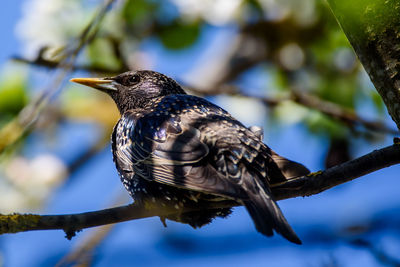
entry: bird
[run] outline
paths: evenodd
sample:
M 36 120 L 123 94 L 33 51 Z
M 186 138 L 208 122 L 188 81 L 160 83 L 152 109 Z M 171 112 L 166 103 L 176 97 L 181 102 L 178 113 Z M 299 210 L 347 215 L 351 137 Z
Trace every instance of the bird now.
M 125 72 L 113 77 L 99 78 L 75 78 L 70 81 L 97 89 L 108 94 L 114 101 L 120 113 L 121 117 L 114 128 L 111 139 L 113 158 L 122 183 L 135 202 L 141 203 L 154 202 L 164 206 L 168 205 L 179 209 L 188 205 L 197 206 L 199 210 L 159 218 L 165 223 L 165 218 L 190 225 L 195 228 L 208 224 L 216 217 L 227 217 L 231 212 L 231 207 L 211 208 L 210 204 L 225 201 L 245 206 L 254 223 L 257 231 L 266 236 L 272 236 L 274 231 L 295 244 L 301 244 L 301 241 L 287 221 L 271 193 L 270 184 L 284 181 L 290 178 L 308 174 L 309 170 L 303 165 L 280 156 L 263 143 L 263 131 L 261 127 L 255 126 L 248 128 L 223 109 L 203 98 L 186 93 L 175 80 L 163 74 L 149 70 L 137 70 Z

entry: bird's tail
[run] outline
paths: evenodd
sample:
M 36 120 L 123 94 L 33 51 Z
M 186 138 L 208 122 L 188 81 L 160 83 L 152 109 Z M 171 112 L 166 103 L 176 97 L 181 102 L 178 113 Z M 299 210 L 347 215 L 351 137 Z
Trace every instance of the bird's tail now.
M 284 177 L 287 180 L 297 177 L 303 176 L 308 174 L 311 172 L 305 166 L 297 162 L 288 159 L 279 155 L 275 152 L 271 150 L 271 157 L 273 161 L 277 166 Z
M 297 244 L 301 244 L 301 241 L 289 224 L 283 215 L 280 209 L 276 203 L 272 198 L 270 190 L 260 183 L 256 177 L 253 181 L 255 181 L 255 185 L 253 184 L 255 190 L 248 190 L 248 199 L 244 200 L 243 201 L 246 208 L 252 218 L 257 230 L 261 233 L 267 236 L 272 236 L 274 230 L 290 241 Z

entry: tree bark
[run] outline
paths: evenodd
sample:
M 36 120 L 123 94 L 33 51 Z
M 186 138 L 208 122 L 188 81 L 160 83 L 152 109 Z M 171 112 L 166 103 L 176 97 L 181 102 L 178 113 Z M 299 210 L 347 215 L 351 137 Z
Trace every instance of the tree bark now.
M 378 92 L 381 96 L 388 109 L 389 113 L 400 130 L 400 1 L 396 0 L 328 0 L 329 5 L 352 46 Z

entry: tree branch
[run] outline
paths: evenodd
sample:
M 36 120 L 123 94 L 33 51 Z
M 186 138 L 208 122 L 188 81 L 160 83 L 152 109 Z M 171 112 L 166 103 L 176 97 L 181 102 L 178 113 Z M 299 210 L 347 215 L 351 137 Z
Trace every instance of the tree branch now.
M 332 118 L 342 121 L 348 126 L 361 125 L 367 129 L 372 131 L 396 135 L 400 132 L 394 128 L 386 126 L 383 122 L 378 120 L 374 121 L 365 119 L 356 114 L 353 110 L 345 108 L 333 102 L 323 100 L 313 94 L 292 90 L 289 97 L 275 98 L 249 95 L 241 92 L 240 88 L 232 85 L 222 85 L 212 90 L 202 90 L 191 87 L 185 87 L 192 92 L 201 95 L 211 95 L 226 94 L 232 96 L 244 97 L 254 99 L 260 101 L 269 107 L 273 107 L 285 101 L 292 101 L 307 108 L 318 111 Z
M 60 61 L 56 61 L 48 60 L 39 55 L 36 59 L 28 59 L 23 57 L 17 56 L 13 56 L 11 59 L 17 62 L 26 64 L 34 66 L 44 67 L 49 69 L 62 68 L 66 67 L 66 65 Z M 130 70 L 122 66 L 120 69 L 111 69 L 108 67 L 97 66 L 91 65 L 73 65 L 71 70 L 81 70 L 90 72 L 101 73 L 111 75 L 116 75 L 123 72 Z
M 178 210 L 174 207 L 164 207 L 158 206 L 154 203 L 147 203 L 140 205 L 135 203 L 130 205 L 90 212 L 76 214 L 60 215 L 42 215 L 22 214 L 0 215 L 0 234 L 9 233 L 14 233 L 35 230 L 41 230 L 60 229 L 64 230 L 68 239 L 72 238 L 76 232 L 82 229 L 97 226 L 131 220 L 155 216 L 167 216 L 172 214 L 188 212 L 198 210 L 197 206 L 186 206 Z M 289 180 L 283 183 L 271 185 L 272 192 L 277 200 L 279 200 L 301 196 L 308 196 L 319 193 L 333 187 L 347 182 L 380 169 L 400 163 L 400 143 L 399 139 L 395 138 L 395 144 L 379 150 L 374 151 L 361 157 L 333 167 L 326 170 L 301 177 Z M 237 206 L 238 204 L 231 201 L 210 204 L 210 208 L 223 208 Z
M 276 185 L 272 185 L 272 191 L 278 200 L 302 196 L 307 196 L 314 195 L 336 186 L 347 182 L 378 170 L 384 168 L 400 163 L 400 145 L 399 140 L 395 137 L 395 144 L 379 150 L 376 150 L 356 159 L 335 166 L 325 170 L 325 171 L 313 173 L 303 177 L 293 179 Z
M 334 118 L 336 118 L 351 126 L 352 125 L 359 124 L 363 126 L 367 129 L 378 132 L 393 134 L 394 135 L 399 133 L 399 131 L 393 128 L 387 126 L 381 121 L 373 121 L 365 119 L 356 114 L 353 110 L 344 108 L 339 105 L 335 103 L 323 100 L 311 94 L 303 92 L 297 91 L 292 91 L 292 100 L 297 103 L 311 109 L 317 110 L 324 114 Z

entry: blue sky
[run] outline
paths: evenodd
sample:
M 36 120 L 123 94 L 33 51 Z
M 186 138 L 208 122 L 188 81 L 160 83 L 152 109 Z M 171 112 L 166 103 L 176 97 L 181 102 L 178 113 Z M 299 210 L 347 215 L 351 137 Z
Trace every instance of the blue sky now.
M 6 1 L 5 5 L 0 10 L 0 28 L 2 35 L 2 41 L 0 45 L 1 50 L 0 51 L 0 64 L 4 64 L 5 60 L 6 62 L 10 56 L 16 54 L 19 49 L 19 42 L 16 40 L 14 32 L 15 23 L 22 14 L 21 9 L 21 4 L 24 0 L 16 0 L 14 1 Z

